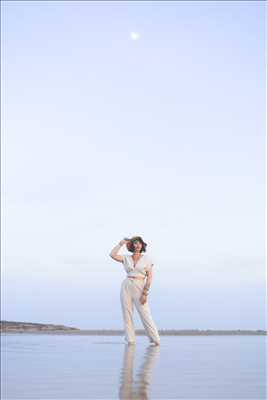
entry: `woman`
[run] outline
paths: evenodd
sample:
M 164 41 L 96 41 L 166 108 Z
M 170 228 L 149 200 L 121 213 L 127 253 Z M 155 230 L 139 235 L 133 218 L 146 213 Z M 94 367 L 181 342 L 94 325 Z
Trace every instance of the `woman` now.
M 149 340 L 156 345 L 160 345 L 160 337 L 156 326 L 153 320 L 148 302 L 147 301 L 148 292 L 152 282 L 152 266 L 154 265 L 151 259 L 147 255 L 142 253 L 146 251 L 146 247 L 147 245 L 140 236 L 135 236 L 130 239 L 122 239 L 112 250 L 109 255 L 115 260 L 122 263 L 127 274 L 127 276 L 122 283 L 120 293 L 120 299 L 122 310 L 125 332 L 125 338 L 128 344 L 135 344 L 135 335 L 133 317 L 133 306 L 134 304 L 139 314 Z M 124 244 L 133 255 L 118 255 L 118 252 Z

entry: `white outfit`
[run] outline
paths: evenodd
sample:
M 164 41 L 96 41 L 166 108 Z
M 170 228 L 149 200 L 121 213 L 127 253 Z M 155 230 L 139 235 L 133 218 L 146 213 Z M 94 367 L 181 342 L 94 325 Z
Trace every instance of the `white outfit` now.
M 131 276 L 141 276 L 145 277 L 147 271 L 151 270 L 154 264 L 151 258 L 145 254 L 141 253 L 141 257 L 134 266 L 134 261 L 131 255 L 123 255 L 123 263 L 127 276 L 122 283 L 120 293 L 120 298 L 122 310 L 125 332 L 125 338 L 127 342 L 135 343 L 135 335 L 133 317 L 133 306 L 134 304 L 139 314 L 144 327 L 145 331 L 151 342 L 160 342 L 160 337 L 156 326 L 153 320 L 148 300 L 143 304 L 140 301 L 141 294 L 146 282 L 146 279 L 140 279 L 128 278 Z

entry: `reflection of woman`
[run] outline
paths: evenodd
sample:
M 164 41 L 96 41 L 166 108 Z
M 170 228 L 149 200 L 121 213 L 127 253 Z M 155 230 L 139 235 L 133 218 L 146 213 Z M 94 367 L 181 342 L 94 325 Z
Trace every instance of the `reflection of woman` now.
M 136 375 L 136 381 L 134 378 L 134 360 L 135 346 L 129 346 L 125 345 L 123 363 L 120 380 L 121 378 L 119 393 L 119 399 L 124 400 L 141 400 L 149 399 L 149 391 L 151 383 L 152 376 L 152 372 L 155 365 L 160 352 L 160 346 L 148 346 L 144 357 L 144 361 L 137 374 Z
M 152 342 L 156 345 L 160 345 L 160 337 L 156 326 L 151 314 L 150 306 L 147 301 L 148 291 L 152 282 L 152 268 L 154 264 L 150 257 L 142 253 L 146 251 L 146 247 L 147 245 L 140 236 L 135 236 L 130 239 L 121 240 L 118 245 L 115 246 L 110 253 L 110 256 L 117 261 L 123 263 L 127 276 L 122 283 L 120 293 L 120 298 L 124 324 L 125 334 L 125 338 L 128 344 L 135 344 L 135 335 L 133 319 L 133 306 L 134 304 L 139 314 L 147 335 L 151 342 Z M 134 254 L 132 255 L 119 255 L 117 254 L 123 244 L 126 244 L 128 250 Z

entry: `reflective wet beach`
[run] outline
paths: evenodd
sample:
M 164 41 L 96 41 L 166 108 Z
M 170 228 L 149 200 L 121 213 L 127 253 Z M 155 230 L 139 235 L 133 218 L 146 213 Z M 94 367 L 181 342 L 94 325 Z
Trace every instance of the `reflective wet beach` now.
M 161 336 L 161 346 L 151 346 L 145 336 L 137 336 L 136 345 L 126 345 L 122 336 L 89 336 L 59 335 L 9 334 L 1 336 L 2 351 L 1 360 L 2 399 L 202 399 L 265 399 L 265 382 L 266 366 L 265 361 L 266 337 L 262 336 Z

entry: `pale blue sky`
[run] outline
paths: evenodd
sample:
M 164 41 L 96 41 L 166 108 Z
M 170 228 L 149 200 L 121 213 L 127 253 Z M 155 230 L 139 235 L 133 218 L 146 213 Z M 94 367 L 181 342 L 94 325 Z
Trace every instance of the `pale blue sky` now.
M 149 300 L 155 322 L 160 329 L 265 329 L 264 238 L 264 167 L 265 3 L 260 1 L 202 2 L 133 2 L 9 1 L 1 4 L 2 18 L 2 319 L 35 322 L 59 323 L 84 328 L 123 328 L 119 292 L 125 273 L 122 265 L 109 258 L 110 251 L 124 236 L 141 235 L 148 244 L 148 252 L 154 259 L 154 274 Z M 139 40 L 132 40 L 130 32 L 139 32 Z M 136 328 L 143 327 L 135 310 Z

